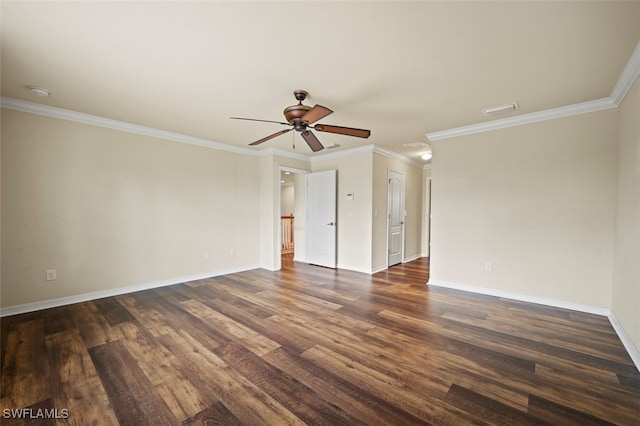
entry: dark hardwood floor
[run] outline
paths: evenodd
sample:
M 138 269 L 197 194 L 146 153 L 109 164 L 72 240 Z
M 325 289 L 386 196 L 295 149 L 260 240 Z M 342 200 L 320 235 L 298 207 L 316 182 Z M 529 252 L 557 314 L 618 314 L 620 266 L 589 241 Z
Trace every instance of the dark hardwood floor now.
M 11 409 L 31 408 L 30 415 L 58 414 L 60 424 L 132 425 L 189 424 L 325 424 L 329 425 L 490 424 L 513 425 L 542 424 L 565 425 L 640 424 L 640 376 L 606 317 L 426 286 L 429 260 L 421 259 L 372 275 L 299 264 L 284 258 L 282 271 L 256 270 L 41 311 L 2 319 L 2 424 L 33 424 L 26 420 L 11 419 Z M 55 424 L 55 420 L 39 420 L 36 424 Z

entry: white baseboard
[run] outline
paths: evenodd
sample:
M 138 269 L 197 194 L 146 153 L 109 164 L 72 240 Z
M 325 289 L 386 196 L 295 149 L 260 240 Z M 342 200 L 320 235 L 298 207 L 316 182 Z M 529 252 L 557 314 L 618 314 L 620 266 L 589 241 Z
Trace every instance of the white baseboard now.
M 367 274 L 371 274 L 371 272 L 358 266 L 351 265 L 345 264 L 337 263 L 336 268 L 339 269 L 343 269 L 351 271 L 363 273 Z
M 532 303 L 590 313 L 604 316 L 608 316 L 610 311 L 608 308 L 598 307 L 587 305 L 578 304 L 571 302 L 541 297 L 506 291 L 474 286 L 470 285 L 438 280 L 430 279 L 427 285 L 438 287 L 443 287 L 481 294 L 522 301 Z
M 8 316 L 37 311 L 92 300 L 156 288 L 198 280 L 250 270 L 259 268 L 259 265 L 246 265 L 240 267 L 181 277 L 177 277 L 159 281 L 144 283 L 135 285 L 88 293 L 42 301 L 11 306 L 0 308 L 0 317 Z
M 388 267 L 385 263 L 385 265 L 383 265 L 375 267 L 372 268 L 371 274 L 375 274 L 377 273 L 385 270 L 389 268 Z
M 640 372 L 640 350 L 635 345 L 630 336 L 626 332 L 624 328 L 615 315 L 613 311 L 610 311 L 608 317 L 612 326 L 618 335 L 628 353 L 635 365 Z
M 423 257 L 421 254 L 416 254 L 405 258 L 402 263 L 407 263 L 420 258 Z
M 611 310 L 607 308 L 585 305 L 564 301 L 499 290 L 439 280 L 430 279 L 427 284 L 428 286 L 448 288 L 480 294 L 510 299 L 549 306 L 573 310 L 607 317 L 631 358 L 637 369 L 640 370 L 640 351 L 626 332 Z
M 381 265 L 372 267 L 371 275 L 388 269 L 388 264 L 383 264 L 385 265 Z M 423 257 L 422 254 L 417 254 L 403 259 L 401 263 L 407 263 Z

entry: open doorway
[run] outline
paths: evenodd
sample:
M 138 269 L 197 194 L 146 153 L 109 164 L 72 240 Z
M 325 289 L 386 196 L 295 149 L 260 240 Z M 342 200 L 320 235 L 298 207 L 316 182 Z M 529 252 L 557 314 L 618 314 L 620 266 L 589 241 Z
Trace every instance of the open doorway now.
M 306 196 L 305 175 L 310 172 L 304 170 L 280 166 L 280 178 L 278 230 L 278 249 L 280 254 L 279 258 L 280 264 L 276 266 L 278 270 L 287 262 L 302 261 L 306 261 Z
M 280 209 L 281 228 L 280 237 L 281 261 L 283 265 L 288 262 L 293 262 L 295 254 L 295 216 L 294 212 L 295 200 L 295 175 L 289 171 L 281 171 Z

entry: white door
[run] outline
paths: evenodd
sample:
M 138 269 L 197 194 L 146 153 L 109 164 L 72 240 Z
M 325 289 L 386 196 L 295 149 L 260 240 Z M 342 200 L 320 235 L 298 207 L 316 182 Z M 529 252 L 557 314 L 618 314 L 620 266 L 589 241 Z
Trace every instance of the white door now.
M 389 170 L 388 173 L 388 241 L 388 267 L 402 262 L 403 258 L 404 238 L 404 176 L 400 173 Z
M 307 262 L 313 264 L 332 268 L 336 268 L 336 169 L 322 172 L 306 174 L 307 184 Z

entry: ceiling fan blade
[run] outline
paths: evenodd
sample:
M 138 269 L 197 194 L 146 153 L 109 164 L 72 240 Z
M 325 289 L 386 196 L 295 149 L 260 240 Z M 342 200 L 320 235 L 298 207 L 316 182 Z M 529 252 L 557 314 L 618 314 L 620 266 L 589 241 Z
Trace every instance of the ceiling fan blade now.
M 262 143 L 276 137 L 293 130 L 293 127 L 289 129 L 283 130 L 275 133 L 266 137 L 249 144 L 250 146 L 254 146 Z
M 301 119 L 309 124 L 311 124 L 333 113 L 333 111 L 323 106 L 317 104 L 303 115 Z
M 319 124 L 313 127 L 317 131 L 333 133 L 351 136 L 363 138 L 368 138 L 370 135 L 370 130 L 352 128 L 348 127 L 335 126 L 331 125 Z
M 264 122 L 280 124 L 285 125 L 291 125 L 288 123 L 284 122 L 280 122 L 268 120 L 256 119 L 249 118 L 235 117 L 230 117 L 230 119 L 242 120 L 253 121 Z
M 301 135 L 314 153 L 321 150 L 325 148 L 324 147 L 314 134 L 310 131 L 308 130 L 304 130 L 301 134 Z

